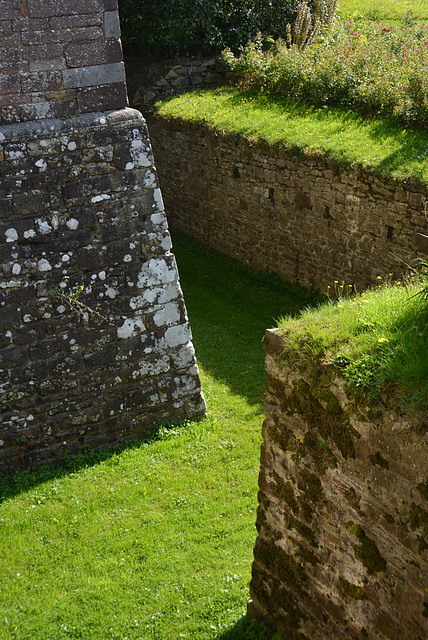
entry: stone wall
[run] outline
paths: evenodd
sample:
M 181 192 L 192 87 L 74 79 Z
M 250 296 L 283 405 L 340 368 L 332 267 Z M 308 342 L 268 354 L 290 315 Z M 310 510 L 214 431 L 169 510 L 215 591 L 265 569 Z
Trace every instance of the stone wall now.
M 132 105 L 136 108 L 145 108 L 150 105 L 159 100 L 163 100 L 168 96 L 181 93 L 197 88 L 212 88 L 229 80 L 235 77 L 231 72 L 226 71 L 216 58 L 212 58 L 208 60 L 202 60 L 192 59 L 185 63 L 174 65 L 163 75 L 154 81 L 151 85 L 138 89 L 132 100 Z
M 152 116 L 149 121 L 150 134 L 159 172 L 160 181 L 170 223 L 209 246 L 258 269 L 276 273 L 285 280 L 325 291 L 336 279 L 361 288 L 375 284 L 377 276 L 400 275 L 404 267 L 402 260 L 407 263 L 419 254 L 428 252 L 428 243 L 418 233 L 426 234 L 428 227 L 426 212 L 427 195 L 425 188 L 409 188 L 359 169 L 339 170 L 321 156 L 298 155 L 287 149 L 258 144 L 211 132 L 204 127 Z
M 82 113 L 120 108 L 127 105 L 125 76 L 122 54 L 117 0 L 0 0 L 0 124 L 57 117 L 65 117 Z
M 428 636 L 428 445 L 426 428 L 390 406 L 378 412 L 368 404 L 351 399 L 344 391 L 344 383 L 332 366 L 304 364 L 297 353 L 284 350 L 284 341 L 276 332 L 268 331 L 265 338 L 267 375 L 265 413 L 259 482 L 258 535 L 254 551 L 249 614 L 264 620 L 272 631 L 279 631 L 286 640 L 422 640 Z
M 161 421 L 200 417 L 206 412 L 185 307 L 179 282 L 146 124 L 139 111 L 126 108 L 126 91 L 120 45 L 117 0 L 0 0 L 2 110 L 0 120 L 0 472 L 51 461 L 86 444 L 98 448 L 144 434 Z
M 1 150 L 0 241 L 0 416 L 0 464 L 3 469 L 46 460 L 87 443 L 96 447 L 144 433 L 159 421 L 204 415 L 205 408 L 175 261 L 170 251 L 170 240 L 145 122 L 138 111 L 126 109 L 115 112 L 90 114 L 66 120 L 51 120 L 0 127 Z M 76 299 L 77 311 L 69 306 Z

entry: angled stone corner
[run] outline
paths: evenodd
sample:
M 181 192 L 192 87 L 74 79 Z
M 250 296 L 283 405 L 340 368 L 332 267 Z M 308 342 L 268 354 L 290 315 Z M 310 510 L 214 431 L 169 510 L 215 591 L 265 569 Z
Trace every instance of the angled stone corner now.
M 265 338 L 267 381 L 259 482 L 257 526 L 248 615 L 263 620 L 271 631 L 291 640 L 341 640 L 348 637 L 362 640 L 421 639 L 427 637 L 428 513 L 428 493 L 427 480 L 428 442 L 423 427 L 391 404 L 380 410 L 347 394 L 344 380 L 333 366 L 304 362 L 297 352 L 287 348 L 278 332 L 268 331 Z
M 118 443 L 149 431 L 159 422 L 202 417 L 206 410 L 185 307 L 145 121 L 139 112 L 128 108 L 119 34 L 116 0 L 93 0 L 56 3 L 31 0 L 7 4 L 2 23 L 4 48 L 0 77 L 4 92 L 0 116 L 0 471 L 5 472 L 54 460 L 87 444 L 95 448 Z

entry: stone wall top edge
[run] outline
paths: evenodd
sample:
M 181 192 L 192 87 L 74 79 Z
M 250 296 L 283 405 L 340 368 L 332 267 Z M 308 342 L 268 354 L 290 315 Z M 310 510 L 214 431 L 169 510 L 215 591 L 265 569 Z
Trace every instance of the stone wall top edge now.
M 414 180 L 408 180 L 395 177 L 386 173 L 380 173 L 374 168 L 351 163 L 347 165 L 341 163 L 329 156 L 327 152 L 315 151 L 308 148 L 296 149 L 296 145 L 288 144 L 284 141 L 270 142 L 263 139 L 250 138 L 223 130 L 212 128 L 203 123 L 186 120 L 180 117 L 165 116 L 156 112 L 151 114 L 148 119 L 148 125 L 157 125 L 172 132 L 190 132 L 193 136 L 196 131 L 199 135 L 198 140 L 205 138 L 219 146 L 219 141 L 227 144 L 228 149 L 236 149 L 238 153 L 244 150 L 250 150 L 251 154 L 259 153 L 264 156 L 268 155 L 279 159 L 290 160 L 303 166 L 311 165 L 321 169 L 332 170 L 336 176 L 346 176 L 359 179 L 374 181 L 383 186 L 389 185 L 391 191 L 400 188 L 404 190 L 426 194 L 428 193 L 428 184 Z
M 96 128 L 114 128 L 119 127 L 145 124 L 145 119 L 139 111 L 125 106 L 123 109 L 106 112 L 94 112 L 63 119 L 57 118 L 0 125 L 0 144 L 8 143 L 25 139 L 32 139 L 43 138 L 48 136 L 53 137 L 57 134 L 83 131 Z

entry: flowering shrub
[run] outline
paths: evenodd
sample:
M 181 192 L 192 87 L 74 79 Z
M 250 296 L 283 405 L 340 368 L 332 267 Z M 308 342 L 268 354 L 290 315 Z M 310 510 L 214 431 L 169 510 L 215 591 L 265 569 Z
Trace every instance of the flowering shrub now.
M 358 110 L 367 115 L 378 115 L 396 118 L 407 125 L 428 126 L 428 24 L 405 24 L 394 27 L 385 27 L 380 24 L 350 21 L 337 23 L 328 31 L 323 31 L 304 51 L 295 46 L 288 47 L 283 40 L 278 40 L 269 52 L 262 51 L 260 39 L 255 39 L 242 48 L 239 57 L 227 50 L 223 52 L 223 58 L 230 69 L 243 76 L 246 85 L 262 87 L 273 96 L 289 96 L 318 105 L 339 106 Z

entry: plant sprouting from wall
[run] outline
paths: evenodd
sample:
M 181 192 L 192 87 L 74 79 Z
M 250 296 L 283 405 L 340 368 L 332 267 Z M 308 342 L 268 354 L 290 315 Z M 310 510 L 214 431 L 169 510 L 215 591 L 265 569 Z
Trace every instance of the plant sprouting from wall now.
M 71 309 L 82 319 L 84 323 L 88 323 L 90 315 L 94 315 L 103 320 L 109 322 L 108 318 L 102 315 L 96 310 L 84 303 L 81 298 L 82 298 L 85 288 L 82 282 L 80 284 L 73 287 L 69 287 L 67 281 L 68 279 L 66 275 L 61 283 L 61 284 L 50 289 L 49 294 L 52 298 L 66 305 Z

